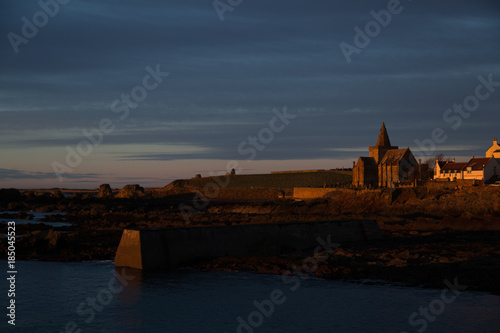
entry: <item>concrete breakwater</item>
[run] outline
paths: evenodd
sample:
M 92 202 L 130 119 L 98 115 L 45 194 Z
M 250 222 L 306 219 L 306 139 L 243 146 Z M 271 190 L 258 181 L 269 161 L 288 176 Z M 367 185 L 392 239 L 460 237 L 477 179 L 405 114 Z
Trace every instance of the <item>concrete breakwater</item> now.
M 238 257 L 245 256 L 271 256 L 312 249 L 311 253 L 318 244 L 318 236 L 325 240 L 329 237 L 332 243 L 361 242 L 380 239 L 382 237 L 376 221 L 370 220 L 344 220 L 340 221 L 324 221 L 265 224 L 256 224 L 227 226 L 191 227 L 156 229 L 124 229 L 115 259 L 115 266 L 121 266 L 147 270 L 166 269 L 187 264 L 197 259 L 228 256 Z

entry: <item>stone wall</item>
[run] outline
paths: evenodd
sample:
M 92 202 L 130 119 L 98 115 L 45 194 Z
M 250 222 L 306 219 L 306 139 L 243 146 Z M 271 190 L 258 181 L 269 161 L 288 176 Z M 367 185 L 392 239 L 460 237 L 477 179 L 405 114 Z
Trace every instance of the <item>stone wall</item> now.
M 313 170 L 303 170 L 285 171 L 272 171 L 271 174 L 284 174 L 305 173 L 320 172 L 324 172 L 329 170 L 321 169 L 315 169 Z
M 482 181 L 466 180 L 460 179 L 458 179 L 454 181 L 441 180 L 437 180 L 429 181 L 424 184 L 424 186 L 430 189 L 437 189 L 441 190 L 450 189 L 454 189 L 458 186 L 460 188 L 464 187 L 468 187 L 476 185 L 484 185 Z
M 353 191 L 349 189 L 331 188 L 311 188 L 301 187 L 297 187 L 293 189 L 293 199 L 312 199 L 321 198 L 330 193 L 334 192 L 343 193 L 347 191 Z
M 379 187 L 393 187 L 393 183 L 400 181 L 400 165 L 398 162 L 397 164 L 381 165 L 379 165 Z
M 285 195 L 284 191 L 271 189 L 250 189 L 228 188 L 218 188 L 216 191 L 216 196 L 214 197 L 213 189 L 211 187 L 208 192 L 202 191 L 205 196 L 211 199 L 231 200 L 240 201 L 252 200 L 261 201 L 272 200 L 283 197 Z
M 194 227 L 159 229 L 124 230 L 115 258 L 115 265 L 140 269 L 166 269 L 186 264 L 198 259 L 204 258 L 228 256 L 270 256 L 294 253 L 301 251 L 305 254 L 314 252 L 314 248 L 320 246 L 319 236 L 325 242 L 337 243 L 352 242 L 360 242 L 381 239 L 381 234 L 376 221 L 360 220 L 351 221 L 323 221 L 271 224 L 257 224 L 228 226 Z

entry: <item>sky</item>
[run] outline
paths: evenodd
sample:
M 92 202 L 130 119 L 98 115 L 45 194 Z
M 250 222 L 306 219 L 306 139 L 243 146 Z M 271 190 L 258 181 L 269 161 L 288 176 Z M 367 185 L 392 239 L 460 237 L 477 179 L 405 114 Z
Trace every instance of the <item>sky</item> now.
M 40 0 L 0 0 L 0 187 L 31 188 L 94 188 L 106 182 L 115 187 L 137 183 L 147 187 L 165 186 L 175 179 L 224 173 L 234 167 L 241 174 L 266 173 L 273 171 L 351 167 L 358 156 L 368 156 L 368 146 L 375 145 L 382 121 L 386 124 L 392 145 L 410 148 L 418 158 L 426 159 L 441 153 L 465 162 L 472 155 L 483 156 L 500 132 L 500 7 L 499 1 L 429 1 L 419 0 L 361 1 L 167 0 Z

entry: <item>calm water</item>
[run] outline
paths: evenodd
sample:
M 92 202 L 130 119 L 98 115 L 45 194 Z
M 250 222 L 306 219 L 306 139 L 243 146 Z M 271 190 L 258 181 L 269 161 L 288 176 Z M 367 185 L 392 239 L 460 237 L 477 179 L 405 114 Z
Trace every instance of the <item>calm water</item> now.
M 113 262 L 61 263 L 30 262 L 18 262 L 17 289 L 16 300 L 17 308 L 16 329 L 7 326 L 5 313 L 0 324 L 0 332 L 12 331 L 19 332 L 78 332 L 72 325 L 84 332 L 306 332 L 415 332 L 423 327 L 421 316 L 416 317 L 420 322 L 411 326 L 407 318 L 421 307 L 427 307 L 441 298 L 441 290 L 428 290 L 390 286 L 371 286 L 314 279 L 302 280 L 300 287 L 293 283 L 285 284 L 280 277 L 246 273 L 202 272 L 187 269 L 157 274 L 141 274 L 137 271 L 127 271 L 121 281 L 116 279 Z M 455 301 L 445 305 L 445 309 L 430 322 L 424 332 L 500 332 L 500 297 L 482 293 L 462 292 Z M 7 301 L 6 293 L 7 287 L 6 280 L 2 279 L 1 286 L 4 312 Z M 253 303 L 255 299 L 264 304 L 263 311 L 267 316 L 262 315 Z M 245 319 L 245 327 L 237 321 L 238 316 Z M 280 302 L 271 309 L 270 299 Z M 6 273 L 6 261 L 0 261 L 0 265 Z M 289 289 L 295 285 L 295 292 Z M 253 326 L 248 325 L 249 318 Z
M 66 212 L 47 212 L 43 213 L 39 212 L 26 212 L 34 216 L 32 220 L 24 219 L 12 219 L 0 218 L 0 222 L 6 223 L 13 220 L 17 224 L 35 224 L 42 223 L 54 227 L 58 227 L 71 226 L 71 223 L 61 222 L 46 222 L 40 221 L 44 218 L 50 215 L 66 215 Z M 2 211 L 0 214 L 6 213 L 11 214 L 16 214 L 20 211 Z

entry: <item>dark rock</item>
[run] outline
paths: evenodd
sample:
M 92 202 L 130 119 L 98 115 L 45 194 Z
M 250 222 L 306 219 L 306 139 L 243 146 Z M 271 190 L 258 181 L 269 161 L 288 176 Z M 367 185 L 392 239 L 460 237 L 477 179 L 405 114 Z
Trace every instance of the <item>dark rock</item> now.
M 100 184 L 99 190 L 97 196 L 97 198 L 109 198 L 113 196 L 112 190 L 109 184 L 102 184 L 101 186 Z
M 19 190 L 13 189 L 0 189 L 0 201 L 5 202 L 10 202 L 19 201 L 23 199 L 23 197 Z
M 53 190 L 50 192 L 50 196 L 53 198 L 58 199 L 63 199 L 64 197 L 63 193 L 59 190 Z
M 19 242 L 19 247 L 21 248 L 28 249 L 32 255 L 43 254 L 50 252 L 56 249 L 59 243 L 61 236 L 61 232 L 54 232 L 53 228 L 46 230 L 38 230 L 27 233 L 23 235 Z
M 136 184 L 134 185 L 128 185 L 124 186 L 116 196 L 116 198 L 136 198 L 145 196 L 144 189 L 144 188 Z

